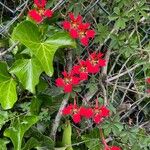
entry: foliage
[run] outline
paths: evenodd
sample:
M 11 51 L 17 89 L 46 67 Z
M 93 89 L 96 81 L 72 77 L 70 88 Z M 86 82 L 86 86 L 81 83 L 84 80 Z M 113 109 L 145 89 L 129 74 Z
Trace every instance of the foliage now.
M 117 146 L 124 150 L 148 150 L 150 147 L 150 125 L 149 121 L 150 117 L 150 112 L 149 108 L 150 104 L 150 82 L 147 80 L 150 76 L 149 68 L 150 64 L 149 21 L 149 2 L 145 0 L 136 0 L 92 1 L 84 0 L 62 1 L 50 0 L 41 7 L 38 6 L 38 1 L 33 5 L 33 1 L 21 1 L 9 1 L 5 3 L 1 2 L 0 7 L 1 16 L 0 29 L 1 36 L 0 43 L 0 150 L 14 149 L 15 150 L 47 150 L 51 149 L 58 150 L 102 150 L 107 147 Z M 106 114 L 97 121 L 93 121 L 96 118 L 96 114 L 102 115 L 101 107 L 107 105 L 110 115 Z M 71 70 L 76 71 L 78 79 L 80 76 L 80 81 L 73 83 L 76 80 L 71 73 L 66 75 L 62 79 L 62 72 Z M 67 87 L 69 82 L 65 85 L 66 78 L 71 80 L 71 87 L 68 96 L 63 89 Z M 87 62 L 88 62 L 86 76 L 77 73 Z M 90 62 L 93 59 L 94 64 L 97 60 L 102 62 L 97 65 L 96 71 L 91 69 Z M 77 31 L 72 30 L 72 26 L 74 30 L 82 20 L 85 24 Z M 68 17 L 69 12 L 73 12 L 79 21 L 72 17 Z M 32 15 L 27 11 L 37 9 Z M 69 113 L 63 114 L 64 106 Z M 90 110 L 94 112 L 95 117 L 91 114 L 89 117 Z M 67 24 L 64 28 L 64 20 Z M 56 136 L 53 130 L 56 129 Z M 48 10 L 49 14 L 44 14 Z M 83 15 L 83 20 L 79 16 Z M 81 108 L 85 109 L 81 113 Z M 81 68 L 74 70 L 75 67 Z M 55 80 L 60 81 L 56 84 Z M 99 55 L 103 52 L 103 56 Z M 105 108 L 104 113 L 107 113 Z M 96 103 L 98 103 L 98 110 Z M 70 21 L 68 26 L 68 20 Z

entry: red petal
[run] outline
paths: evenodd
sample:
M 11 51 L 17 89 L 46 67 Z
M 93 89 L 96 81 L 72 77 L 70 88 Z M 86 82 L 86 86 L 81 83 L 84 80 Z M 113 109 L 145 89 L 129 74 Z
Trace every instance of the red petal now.
M 87 80 L 88 78 L 88 73 L 84 72 L 81 72 L 80 75 L 80 80 Z
M 104 106 L 103 106 L 100 108 L 102 117 L 108 117 L 110 112 L 109 109 L 108 109 Z
M 81 121 L 81 117 L 80 114 L 76 113 L 77 114 L 73 114 L 72 118 L 75 123 L 79 123 Z
M 71 29 L 70 32 L 71 37 L 75 39 L 78 38 L 78 34 L 77 30 L 73 29 Z
M 116 146 L 112 146 L 111 149 L 112 150 L 121 150 L 121 148 Z
M 83 46 L 88 46 L 89 39 L 86 37 L 84 37 L 80 39 L 81 42 Z
M 93 73 L 94 74 L 99 72 L 100 70 L 99 65 L 92 65 L 90 62 L 90 60 L 87 64 L 87 68 L 89 73 Z
M 64 21 L 62 25 L 64 26 L 62 27 L 66 30 L 69 30 L 71 26 L 70 22 L 68 21 Z
M 102 66 L 106 66 L 106 60 L 102 59 L 100 59 L 99 62 L 99 66 L 104 67 Z
M 69 14 L 70 19 L 74 22 L 75 20 L 74 14 L 71 12 Z
M 45 9 L 44 16 L 48 17 L 52 17 L 53 13 L 50 9 L 47 9 L 46 11 Z
M 63 109 L 62 113 L 64 114 L 62 115 L 70 115 L 73 107 L 71 106 L 73 105 L 68 105 L 67 107 Z
M 93 120 L 96 124 L 100 124 L 98 123 L 102 122 L 102 120 L 103 120 L 101 115 L 95 115 L 93 119 Z
M 45 7 L 45 6 L 47 2 L 46 0 L 34 0 L 34 4 L 38 7 L 43 7 L 41 8 Z
M 72 84 L 75 85 L 79 84 L 79 80 L 80 82 L 79 78 L 75 77 L 72 77 Z
M 90 24 L 88 23 L 83 23 L 79 24 L 79 25 L 78 29 L 82 31 L 83 31 L 87 30 L 90 26 Z
M 68 73 L 65 71 L 62 72 L 62 73 L 64 77 L 68 77 Z
M 78 15 L 76 19 L 77 24 L 78 23 L 81 23 L 82 21 L 82 16 L 80 15 Z
M 30 10 L 28 13 L 28 14 L 32 19 L 38 23 L 40 23 L 43 19 L 41 15 L 35 10 Z
M 96 56 L 97 58 L 97 56 L 96 52 L 92 52 L 94 53 L 91 53 L 89 57 L 93 59 L 95 59 Z
M 66 85 L 64 85 L 64 91 L 65 93 L 69 93 L 72 92 L 72 85 L 70 84 Z
M 103 53 L 99 52 L 97 55 L 98 58 L 101 58 L 103 55 Z
M 75 65 L 74 67 L 73 65 L 73 70 L 72 70 L 74 74 L 79 74 L 80 73 L 79 69 L 80 71 L 80 66 L 79 65 Z
M 80 110 L 80 115 L 88 119 L 92 117 L 93 116 L 93 112 L 92 108 L 87 108 L 81 107 Z
M 87 30 L 86 34 L 88 38 L 94 38 L 95 36 L 95 31 L 93 30 Z
M 64 80 L 62 78 L 58 78 L 54 81 L 56 82 L 56 86 L 59 87 L 63 87 L 64 85 Z
M 146 79 L 146 81 L 149 85 L 150 84 L 150 77 Z

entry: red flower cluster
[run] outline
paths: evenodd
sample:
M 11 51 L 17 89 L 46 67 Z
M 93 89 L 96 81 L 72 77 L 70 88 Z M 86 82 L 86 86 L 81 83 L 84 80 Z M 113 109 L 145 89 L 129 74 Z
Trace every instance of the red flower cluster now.
M 110 113 L 109 108 L 108 110 L 106 106 L 98 106 L 98 100 L 96 100 L 96 106 L 93 108 L 87 108 L 82 106 L 80 107 L 76 105 L 76 101 L 75 100 L 74 104 L 75 105 L 71 104 L 64 108 L 62 112 L 64 116 L 65 115 L 70 115 L 75 123 L 79 123 L 80 122 L 82 117 L 86 117 L 84 118 L 88 119 L 92 118 L 93 122 L 97 124 L 98 124 L 103 121 L 103 119 L 109 116 L 109 111 Z
M 69 15 L 70 21 L 64 21 L 63 24 L 63 28 L 68 31 L 69 31 L 70 34 L 72 38 L 77 39 L 79 39 L 81 41 L 82 45 L 87 46 L 88 46 L 89 40 L 90 39 L 95 37 L 95 31 L 90 29 L 90 24 L 88 23 L 83 23 L 82 21 L 83 19 L 81 15 L 78 15 L 76 18 L 73 13 L 69 13 Z
M 102 58 L 103 54 L 101 53 L 97 53 L 93 52 L 95 53 L 90 54 L 88 58 L 85 60 L 79 60 L 78 64 L 73 66 L 73 68 L 70 73 L 68 73 L 65 71 L 62 73 L 64 77 L 62 78 L 57 78 L 56 81 L 56 85 L 57 87 L 61 87 L 63 88 L 65 93 L 73 92 L 72 91 L 73 86 L 75 86 L 79 84 L 80 82 L 88 79 L 88 74 L 91 73 L 95 73 L 99 72 L 101 67 L 105 66 L 105 62 L 107 62 L 103 59 Z
M 63 72 L 62 73 L 64 77 L 65 78 L 57 78 L 56 81 L 56 85 L 59 87 L 63 87 L 64 88 L 64 92 L 67 93 L 72 92 L 72 90 L 73 86 L 78 84 L 79 82 L 79 78 L 75 77 L 73 73 L 71 72 L 72 73 L 68 73 L 65 71 Z
M 49 17 L 48 18 L 52 17 L 53 13 L 50 9 L 45 9 L 45 8 L 47 1 L 45 0 L 34 0 L 35 9 L 30 10 L 28 13 L 29 17 L 33 19 L 34 21 L 38 23 L 42 22 L 45 17 Z

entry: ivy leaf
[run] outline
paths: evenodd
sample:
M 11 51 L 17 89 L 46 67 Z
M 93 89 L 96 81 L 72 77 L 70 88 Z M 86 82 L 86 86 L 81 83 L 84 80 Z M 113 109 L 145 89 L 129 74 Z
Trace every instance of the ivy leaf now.
M 16 83 L 9 73 L 8 74 L 7 68 L 7 64 L 3 62 L 0 62 L 0 94 L 1 92 L 0 97 L 0 101 L 2 108 L 6 110 L 7 109 L 8 109 L 12 108 L 14 104 L 17 100 L 16 85 Z
M 30 116 L 25 116 L 18 118 L 17 118 L 13 121 L 11 122 L 11 126 L 5 130 L 4 135 L 5 136 L 10 138 L 14 146 L 14 150 L 21 150 L 21 146 L 23 137 L 25 132 L 34 124 L 38 121 L 38 120 L 37 116 L 33 116 L 34 115 Z
M 16 60 L 12 67 L 11 66 L 10 73 L 16 74 L 15 75 L 18 77 L 25 89 L 29 90 L 31 93 L 35 93 L 35 87 L 38 83 L 39 81 L 39 77 L 42 72 L 42 69 L 39 62 L 36 58 L 32 57 L 34 58 L 28 59 L 22 59 Z
M 42 39 L 41 38 L 40 33 L 37 26 L 33 23 L 29 21 L 24 21 L 18 25 L 14 30 L 12 36 L 12 38 L 19 41 L 23 44 L 30 49 L 31 53 L 36 56 L 36 57 L 39 61 L 40 62 L 43 69 L 47 75 L 52 76 L 53 72 L 53 58 L 55 53 L 58 48 L 66 46 L 76 47 L 76 45 L 75 41 L 71 38 L 69 34 L 65 32 L 57 32 L 50 37 L 45 41 Z

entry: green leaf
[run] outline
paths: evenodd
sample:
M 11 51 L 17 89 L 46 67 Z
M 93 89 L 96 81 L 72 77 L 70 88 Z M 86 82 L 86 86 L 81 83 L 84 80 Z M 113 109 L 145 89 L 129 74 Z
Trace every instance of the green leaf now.
M 7 120 L 8 122 L 8 112 L 6 111 L 1 111 L 0 109 L 0 131 L 2 127 L 6 122 Z
M 36 115 L 38 115 L 39 114 L 42 103 L 42 100 L 36 97 L 33 97 L 32 100 L 31 104 L 30 109 L 31 114 Z
M 96 30 L 98 30 L 96 35 L 98 36 L 96 36 L 94 41 L 97 42 L 101 43 L 104 42 L 105 38 L 106 39 L 110 32 L 109 31 L 108 26 L 104 25 L 99 23 L 97 26 L 98 29 Z
M 16 86 L 16 82 L 14 80 L 10 75 L 7 70 L 7 66 L 6 63 L 2 62 L 0 62 L 0 94 L 1 92 L 0 97 L 0 102 L 3 109 L 8 109 L 12 108 L 14 104 L 17 100 Z
M 98 128 L 94 128 L 89 134 L 86 134 L 82 136 L 82 140 L 84 140 L 86 147 L 90 150 L 100 150 L 102 147 L 100 140 L 100 136 L 99 129 Z
M 43 69 L 48 75 L 52 76 L 53 72 L 53 58 L 55 53 L 58 48 L 69 46 L 74 47 L 76 47 L 76 45 L 75 41 L 71 38 L 69 34 L 65 32 L 57 32 L 50 37 L 45 41 L 42 40 L 44 39 L 41 39 L 39 30 L 38 29 L 37 25 L 36 25 L 29 21 L 25 21 L 21 23 L 14 29 L 12 36 L 13 39 L 18 40 L 23 44 L 30 49 L 31 53 L 36 56 L 36 57 L 39 61 L 40 62 Z
M 36 58 L 32 57 L 34 58 L 28 59 L 22 59 L 16 60 L 12 67 L 11 66 L 10 73 L 11 73 L 15 74 L 19 79 L 22 84 L 23 84 L 24 88 L 28 90 L 32 93 L 35 93 L 35 87 L 38 83 L 39 81 L 39 77 L 42 72 L 42 69 L 39 62 Z
M 31 129 L 27 131 L 26 136 L 31 137 L 27 142 L 24 147 L 23 150 L 29 150 L 33 148 L 40 149 L 42 149 L 44 147 L 45 149 L 52 150 L 54 149 L 54 141 L 50 138 L 49 137 L 44 135 L 40 132 L 38 132 L 40 131 L 36 129 L 38 128 L 32 127 Z
M 23 150 L 29 150 L 33 148 L 38 147 L 40 146 L 40 142 L 36 139 L 32 137 L 27 141 L 27 142 L 23 148 Z
M 18 118 L 17 118 L 13 121 L 11 122 L 11 126 L 5 130 L 4 135 L 5 136 L 10 138 L 14 146 L 14 150 L 21 150 L 21 146 L 23 137 L 25 132 L 34 124 L 38 121 L 38 118 L 37 117 L 32 115 L 33 116 L 25 116 Z
M 73 150 L 72 146 L 68 146 L 69 145 L 71 145 L 71 140 L 72 128 L 69 121 L 68 121 L 65 126 L 63 133 L 62 144 L 62 146 L 67 146 L 67 147 L 67 149 L 65 150 Z
M 6 145 L 10 142 L 6 139 L 0 139 L 0 150 L 7 150 L 7 149 Z
M 120 19 L 116 20 L 115 26 L 118 28 L 124 29 L 126 25 L 125 23 L 125 19 L 123 18 L 118 18 Z

